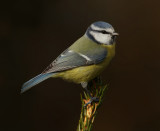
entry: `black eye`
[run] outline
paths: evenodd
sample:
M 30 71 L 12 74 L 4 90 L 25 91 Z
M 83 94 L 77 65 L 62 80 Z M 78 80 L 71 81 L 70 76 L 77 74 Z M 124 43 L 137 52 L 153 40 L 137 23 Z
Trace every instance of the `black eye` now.
M 110 33 L 104 30 L 102 30 L 101 33 L 104 34 L 108 34 Z

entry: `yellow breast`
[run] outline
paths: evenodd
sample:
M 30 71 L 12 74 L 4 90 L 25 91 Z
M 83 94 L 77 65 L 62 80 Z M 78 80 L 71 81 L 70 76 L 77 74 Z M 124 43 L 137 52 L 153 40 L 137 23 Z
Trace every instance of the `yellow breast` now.
M 114 56 L 115 54 L 115 44 L 111 45 L 104 45 L 105 49 L 106 47 L 107 52 L 107 56 L 104 61 L 96 65 L 83 66 L 79 67 L 69 70 L 59 73 L 54 77 L 59 77 L 64 79 L 65 80 L 70 81 L 76 83 L 87 82 L 93 79 L 101 73 L 106 67 Z

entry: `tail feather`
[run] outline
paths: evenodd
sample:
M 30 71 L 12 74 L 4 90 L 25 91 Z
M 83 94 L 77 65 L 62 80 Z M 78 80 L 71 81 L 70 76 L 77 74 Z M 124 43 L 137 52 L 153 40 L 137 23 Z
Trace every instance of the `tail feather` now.
M 23 93 L 28 90 L 32 87 L 47 79 L 54 75 L 56 73 L 48 73 L 44 74 L 40 74 L 33 78 L 23 84 L 21 91 L 21 93 Z

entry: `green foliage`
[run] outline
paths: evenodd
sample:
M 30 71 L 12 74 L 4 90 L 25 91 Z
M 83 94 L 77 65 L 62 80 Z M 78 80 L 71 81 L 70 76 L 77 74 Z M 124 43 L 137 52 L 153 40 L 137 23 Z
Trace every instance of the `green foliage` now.
M 77 129 L 77 131 L 91 131 L 92 127 L 93 127 L 93 123 L 97 113 L 97 109 L 99 108 L 102 103 L 103 98 L 105 90 L 107 89 L 107 85 L 104 85 L 101 79 L 99 78 L 97 78 L 93 80 L 88 84 L 88 89 L 91 93 L 92 97 L 96 97 L 99 98 L 99 102 L 91 102 L 93 103 L 86 105 L 88 106 L 84 106 L 86 103 L 90 101 L 90 98 L 88 94 L 84 91 L 83 94 L 85 95 L 81 95 L 82 106 L 81 111 L 79 123 Z

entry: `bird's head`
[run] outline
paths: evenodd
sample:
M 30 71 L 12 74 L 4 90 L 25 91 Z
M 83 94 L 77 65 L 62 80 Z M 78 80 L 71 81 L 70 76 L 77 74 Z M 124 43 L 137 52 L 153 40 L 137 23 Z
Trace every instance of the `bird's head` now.
M 113 27 L 108 23 L 100 21 L 96 22 L 95 22 L 90 25 L 87 30 L 85 34 L 85 36 L 86 36 L 90 39 L 99 44 L 112 45 L 115 41 L 117 35 L 118 37 L 118 33 L 116 33 Z

